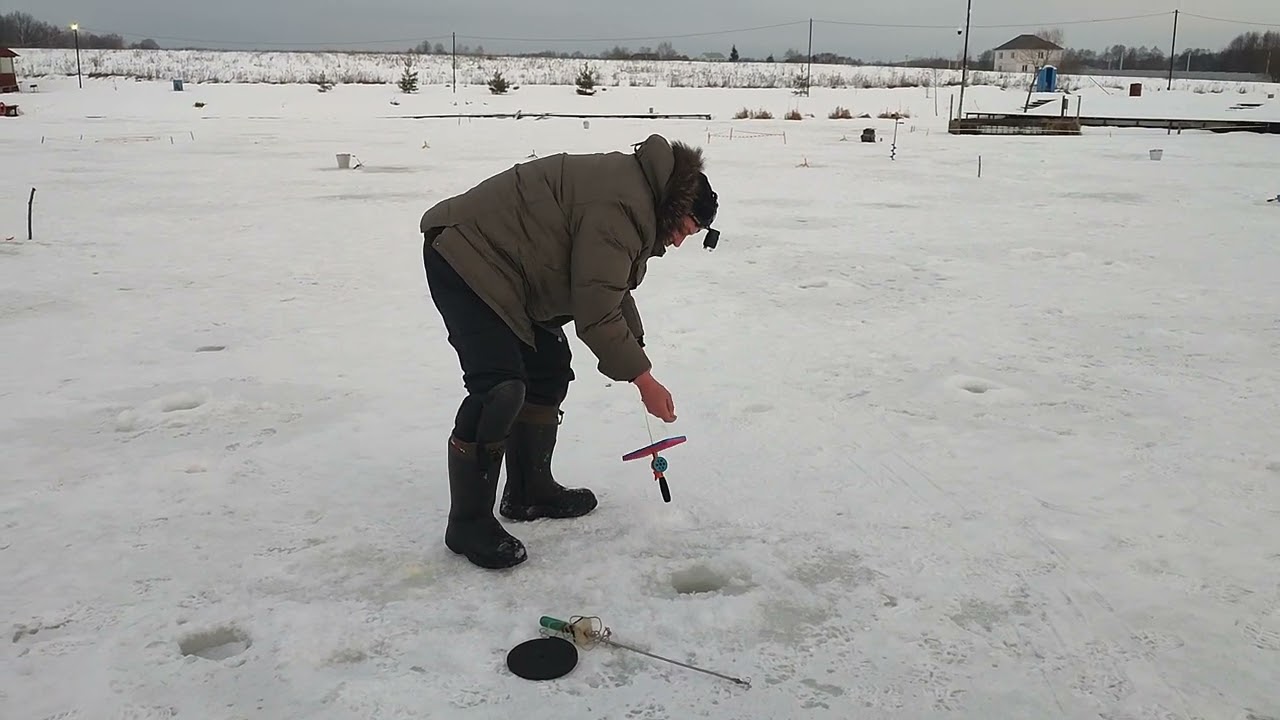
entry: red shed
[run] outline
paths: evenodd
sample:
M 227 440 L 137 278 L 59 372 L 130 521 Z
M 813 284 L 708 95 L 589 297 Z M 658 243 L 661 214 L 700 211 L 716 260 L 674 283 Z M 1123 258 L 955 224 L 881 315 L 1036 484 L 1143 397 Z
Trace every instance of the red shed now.
M 19 86 L 13 61 L 18 55 L 8 48 L 0 47 L 0 93 L 19 92 Z

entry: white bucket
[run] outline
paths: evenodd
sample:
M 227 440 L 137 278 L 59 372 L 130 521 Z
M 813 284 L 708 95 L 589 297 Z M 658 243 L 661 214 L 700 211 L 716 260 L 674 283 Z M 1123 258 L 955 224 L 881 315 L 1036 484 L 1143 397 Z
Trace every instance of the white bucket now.
M 1162 159 L 1163 151 L 1162 149 L 1151 149 L 1149 152 L 1149 156 L 1151 160 L 1155 161 L 1159 161 Z
M 351 153 L 337 153 L 336 157 L 339 169 L 349 169 L 350 165 Z

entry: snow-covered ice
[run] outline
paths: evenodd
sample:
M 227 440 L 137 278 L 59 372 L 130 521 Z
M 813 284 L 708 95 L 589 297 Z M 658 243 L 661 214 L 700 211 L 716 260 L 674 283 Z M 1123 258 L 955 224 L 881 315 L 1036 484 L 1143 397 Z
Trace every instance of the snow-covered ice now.
M 0 459 L 0 620 L 0 718 L 853 718 L 1280 718 L 1280 400 L 1280 207 L 1280 154 L 1276 137 L 1097 129 L 1077 138 L 951 137 L 944 132 L 950 90 L 777 90 L 614 88 L 587 99 L 564 87 L 528 87 L 500 99 L 478 86 L 403 96 L 386 86 L 189 85 L 57 78 L 18 98 L 25 116 L 0 119 Z M 587 518 L 512 526 L 531 558 L 510 573 L 483 572 L 445 550 L 445 441 L 461 391 L 456 361 L 425 288 L 417 221 L 426 206 L 530 155 L 623 149 L 653 132 L 703 145 L 722 205 L 720 249 L 705 253 L 696 239 L 653 263 L 637 295 L 657 376 L 673 391 L 679 420 L 652 433 L 690 437 L 667 454 L 673 503 L 663 503 L 646 465 L 619 459 L 651 440 L 637 392 L 599 376 L 580 342 L 555 465 L 561 483 L 594 487 L 602 505 Z M 615 649 L 590 649 L 570 676 L 539 685 L 509 675 L 506 650 L 537 635 L 539 616 L 599 615 L 618 640 L 753 682 L 750 689 Z M 714 113 L 715 120 L 406 120 L 396 115 L 459 111 L 648 111 Z M 858 113 L 908 109 L 891 161 L 893 120 L 827 120 L 836 104 Z M 969 109 L 1016 109 L 1026 93 L 971 87 Z M 1253 102 L 1278 115 L 1267 95 L 1184 96 L 1189 104 Z M 740 107 L 768 108 L 779 120 L 730 121 Z M 34 186 L 34 240 L 26 240 L 27 199 Z M 338 170 L 339 152 L 354 153 L 360 168 Z M 876 127 L 882 143 L 858 143 L 862 127 Z M 816 117 L 780 120 L 791 106 Z

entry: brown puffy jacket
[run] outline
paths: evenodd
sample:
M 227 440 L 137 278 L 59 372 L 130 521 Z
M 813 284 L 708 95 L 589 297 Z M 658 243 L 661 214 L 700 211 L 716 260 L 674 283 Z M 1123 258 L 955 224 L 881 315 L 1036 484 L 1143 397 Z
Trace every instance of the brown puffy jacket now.
M 485 180 L 463 194 L 443 200 L 423 214 L 420 226 L 424 234 L 442 228 L 432 245 L 524 343 L 534 345 L 533 325 L 559 326 L 573 320 L 577 334 L 597 358 L 600 373 L 616 380 L 631 381 L 652 367 L 642 347 L 643 327 L 631 293 L 644 278 L 648 258 L 665 254 L 665 239 L 690 211 L 703 167 L 702 150 L 654 134 L 635 146 L 632 153 L 560 154 L 522 163 Z

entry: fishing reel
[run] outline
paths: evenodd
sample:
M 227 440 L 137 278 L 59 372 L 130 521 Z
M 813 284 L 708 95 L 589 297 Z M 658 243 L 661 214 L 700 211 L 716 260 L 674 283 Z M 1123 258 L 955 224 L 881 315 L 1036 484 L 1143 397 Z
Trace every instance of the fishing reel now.
M 671 503 L 671 494 L 664 474 L 669 468 L 668 461 L 657 453 L 685 442 L 687 438 L 683 435 L 662 440 L 627 454 L 622 457 L 624 462 L 652 456 L 650 464 L 655 479 L 659 484 L 660 489 L 664 502 Z

